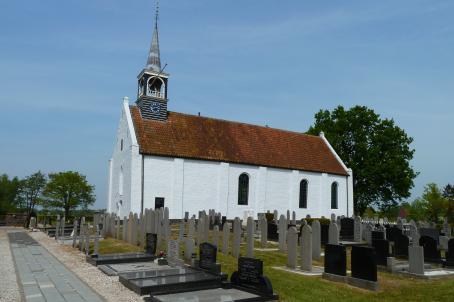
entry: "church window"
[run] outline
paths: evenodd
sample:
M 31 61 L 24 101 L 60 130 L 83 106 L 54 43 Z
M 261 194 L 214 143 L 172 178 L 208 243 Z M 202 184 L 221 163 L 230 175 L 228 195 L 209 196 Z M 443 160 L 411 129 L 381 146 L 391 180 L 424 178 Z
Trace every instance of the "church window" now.
M 331 186 L 331 208 L 333 209 L 337 209 L 338 207 L 338 184 L 337 182 L 333 182 Z
M 123 139 L 121 139 L 120 145 L 120 149 L 122 152 L 123 148 Z
M 119 181 L 119 195 L 123 195 L 123 170 L 122 166 L 120 170 Z
M 299 204 L 299 208 L 307 208 L 308 187 L 308 182 L 306 179 L 302 179 L 300 183 L 300 187 Z
M 239 176 L 238 196 L 238 205 L 248 205 L 249 182 L 249 176 L 245 173 L 244 173 Z

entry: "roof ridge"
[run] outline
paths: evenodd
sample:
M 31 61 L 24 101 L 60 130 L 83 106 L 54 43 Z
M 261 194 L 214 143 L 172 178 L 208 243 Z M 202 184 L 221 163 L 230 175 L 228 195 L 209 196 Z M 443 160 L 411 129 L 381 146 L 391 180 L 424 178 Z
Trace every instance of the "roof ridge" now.
M 315 135 L 308 134 L 306 133 L 289 130 L 278 128 L 266 126 L 259 125 L 245 122 L 235 121 L 219 118 L 203 116 L 201 116 L 193 114 L 184 113 L 172 111 L 168 111 L 169 113 L 173 113 L 181 115 L 190 116 L 194 117 L 207 119 L 225 122 L 239 124 L 249 126 L 259 127 L 259 128 L 275 130 L 279 131 L 284 132 L 305 136 L 317 138 L 321 138 L 319 136 Z

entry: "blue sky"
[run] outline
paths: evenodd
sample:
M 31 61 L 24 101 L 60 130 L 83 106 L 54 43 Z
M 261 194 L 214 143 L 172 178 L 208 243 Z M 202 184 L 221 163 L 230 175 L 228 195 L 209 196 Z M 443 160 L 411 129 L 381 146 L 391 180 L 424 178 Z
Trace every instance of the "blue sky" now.
M 383 117 L 392 118 L 414 138 L 415 157 L 411 164 L 421 173 L 416 180 L 412 198 L 418 197 L 427 182 L 453 183 L 454 115 L 454 1 L 383 0 L 379 1 L 270 1 L 161 0 L 160 29 L 161 58 L 171 76 L 169 86 L 169 110 L 240 121 L 303 132 L 313 123 L 313 116 L 320 109 L 331 109 L 340 104 L 348 107 L 360 104 L 372 108 Z M 135 101 L 136 77 L 145 64 L 153 28 L 154 4 L 153 0 L 117 1 L 112 0 L 32 1 L 0 1 L 0 172 L 23 177 L 40 169 L 45 173 L 67 170 L 76 170 L 87 175 L 89 181 L 96 186 L 97 208 L 105 208 L 107 185 L 107 162 L 112 152 L 123 96 Z

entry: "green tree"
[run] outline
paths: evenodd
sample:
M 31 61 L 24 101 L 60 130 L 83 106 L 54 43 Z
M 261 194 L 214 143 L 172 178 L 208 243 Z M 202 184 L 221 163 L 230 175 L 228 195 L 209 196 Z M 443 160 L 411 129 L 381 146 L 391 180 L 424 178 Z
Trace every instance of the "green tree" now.
M 39 171 L 31 175 L 20 181 L 19 190 L 17 197 L 18 201 L 23 205 L 27 215 L 26 225 L 24 226 L 28 227 L 30 219 L 31 213 L 34 211 L 35 207 L 39 202 L 46 184 L 47 180 L 46 176 Z
M 317 136 L 322 130 L 328 140 L 347 166 L 353 170 L 354 200 L 355 213 L 362 215 L 366 208 L 374 204 L 382 211 L 394 206 L 404 199 L 410 196 L 410 191 L 414 184 L 413 181 L 417 174 L 410 165 L 410 161 L 413 157 L 414 151 L 410 146 L 413 140 L 402 129 L 395 125 L 393 119 L 382 119 L 372 110 L 364 106 L 356 106 L 346 111 L 341 105 L 331 112 L 327 110 L 322 110 L 315 114 L 315 124 L 309 128 L 308 133 Z
M 446 216 L 448 219 L 449 223 L 454 223 L 454 185 L 451 185 L 449 184 L 445 186 L 443 192 L 443 197 L 447 199 L 447 203 L 448 203 L 447 207 Z
M 409 213 L 408 216 L 409 219 L 413 219 L 415 221 L 423 221 L 427 219 L 428 203 L 429 202 L 423 199 L 419 198 L 418 198 L 408 205 L 407 209 Z
M 49 181 L 44 192 L 46 206 L 63 209 L 66 217 L 69 217 L 69 212 L 79 207 L 85 208 L 94 203 L 95 202 L 94 187 L 88 183 L 85 176 L 72 171 L 49 174 Z
M 8 175 L 4 174 L 0 176 L 0 215 L 3 214 L 17 210 L 17 196 L 19 189 L 20 180 L 16 177 L 9 179 Z
M 440 223 L 446 213 L 447 208 L 448 204 L 447 199 L 443 197 L 443 195 L 441 191 L 436 184 L 432 183 L 426 185 L 422 196 L 419 200 L 420 202 L 425 203 L 426 207 L 426 217 L 430 222 Z

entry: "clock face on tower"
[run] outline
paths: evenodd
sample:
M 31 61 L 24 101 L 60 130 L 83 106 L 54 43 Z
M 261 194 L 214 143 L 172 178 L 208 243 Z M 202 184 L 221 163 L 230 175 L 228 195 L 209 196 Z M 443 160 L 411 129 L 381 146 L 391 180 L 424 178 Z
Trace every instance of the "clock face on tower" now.
M 160 112 L 160 107 L 161 107 L 159 103 L 157 102 L 152 102 L 150 106 L 150 111 L 155 114 Z

